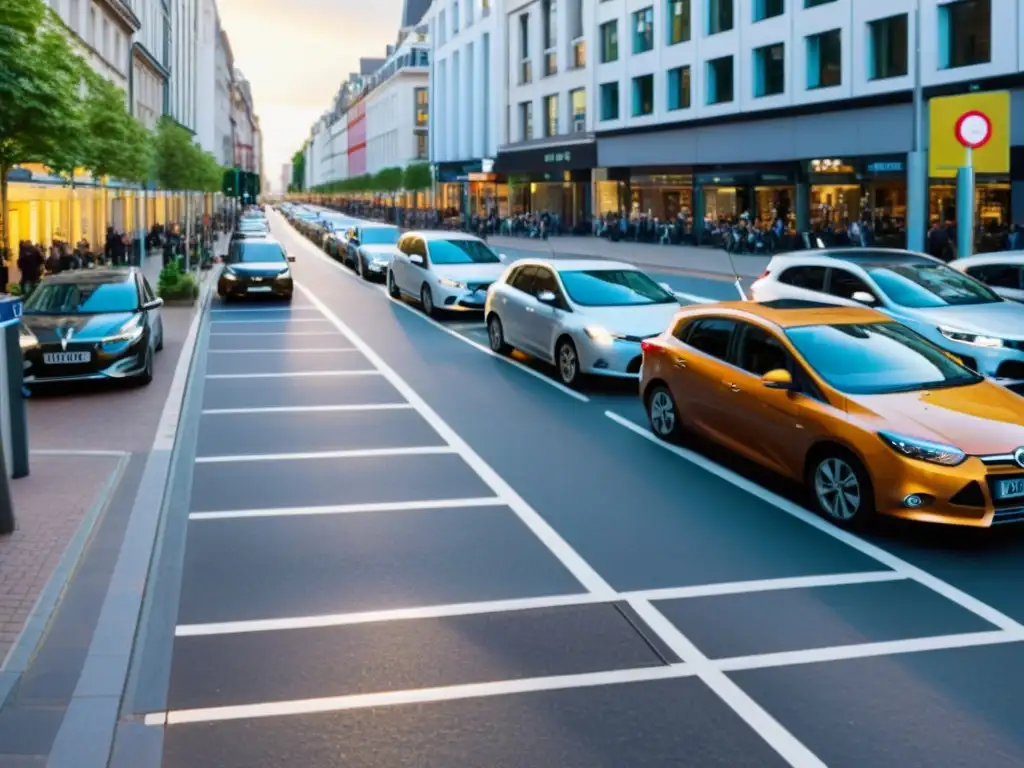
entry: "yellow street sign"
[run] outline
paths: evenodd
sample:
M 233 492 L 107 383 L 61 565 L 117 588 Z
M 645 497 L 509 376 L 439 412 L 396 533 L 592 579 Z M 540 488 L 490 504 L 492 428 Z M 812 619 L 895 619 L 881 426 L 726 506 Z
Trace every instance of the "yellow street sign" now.
M 1010 93 L 1006 91 L 993 91 L 934 98 L 929 103 L 930 140 L 929 145 L 929 175 L 933 178 L 955 178 L 957 169 L 966 163 L 966 150 L 956 136 L 956 124 L 960 117 L 967 112 L 975 111 L 983 113 L 991 123 L 992 129 L 991 137 L 985 145 L 972 151 L 972 164 L 977 174 L 1008 174 L 1010 167 Z

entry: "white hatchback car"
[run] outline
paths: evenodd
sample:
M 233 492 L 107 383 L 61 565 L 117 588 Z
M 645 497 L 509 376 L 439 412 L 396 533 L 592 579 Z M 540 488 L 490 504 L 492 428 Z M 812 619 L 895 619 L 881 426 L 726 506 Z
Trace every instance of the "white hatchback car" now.
M 663 332 L 679 309 L 680 302 L 667 285 L 660 285 L 633 265 L 603 260 L 555 260 L 528 259 L 517 261 L 488 291 L 485 313 L 491 350 L 506 355 L 513 347 L 555 365 L 561 381 L 568 386 L 576 386 L 585 374 L 631 378 L 639 375 L 642 358 L 641 342 Z
M 1024 251 L 1005 251 L 1000 252 L 977 254 L 952 261 L 948 265 L 986 284 L 1002 297 L 1018 302 L 1024 302 Z
M 488 288 L 500 277 L 505 268 L 505 257 L 496 253 L 479 238 L 465 233 L 439 231 L 415 231 L 404 234 L 399 240 L 389 265 L 386 279 L 388 292 L 394 299 L 403 295 L 419 300 L 427 315 L 435 316 L 441 311 L 481 311 L 484 307 Z

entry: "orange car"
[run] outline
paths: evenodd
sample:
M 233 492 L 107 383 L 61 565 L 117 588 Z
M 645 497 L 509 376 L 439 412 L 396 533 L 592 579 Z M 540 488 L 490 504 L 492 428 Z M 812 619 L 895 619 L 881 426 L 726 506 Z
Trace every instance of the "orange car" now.
M 664 439 L 677 438 L 684 429 L 699 433 L 776 472 L 805 484 L 815 509 L 837 524 L 853 527 L 868 522 L 876 513 L 921 521 L 981 527 L 1024 520 L 1024 398 L 982 377 L 914 332 L 874 310 L 787 300 L 764 303 L 732 302 L 686 308 L 679 312 L 666 332 L 644 342 L 640 389 L 653 431 Z

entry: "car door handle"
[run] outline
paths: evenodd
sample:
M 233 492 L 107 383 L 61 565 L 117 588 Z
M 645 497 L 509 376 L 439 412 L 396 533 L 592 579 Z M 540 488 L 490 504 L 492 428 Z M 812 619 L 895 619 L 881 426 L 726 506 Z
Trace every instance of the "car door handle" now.
M 723 385 L 730 389 L 733 392 L 740 392 L 741 388 L 737 384 L 730 382 L 726 382 L 722 381 Z

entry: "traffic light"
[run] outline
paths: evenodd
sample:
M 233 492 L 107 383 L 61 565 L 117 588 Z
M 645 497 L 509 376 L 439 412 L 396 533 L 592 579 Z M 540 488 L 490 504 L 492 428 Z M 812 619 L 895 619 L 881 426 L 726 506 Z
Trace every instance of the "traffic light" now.
M 233 168 L 224 170 L 222 185 L 222 191 L 225 196 L 230 198 L 237 197 L 239 193 L 238 186 L 238 170 Z

